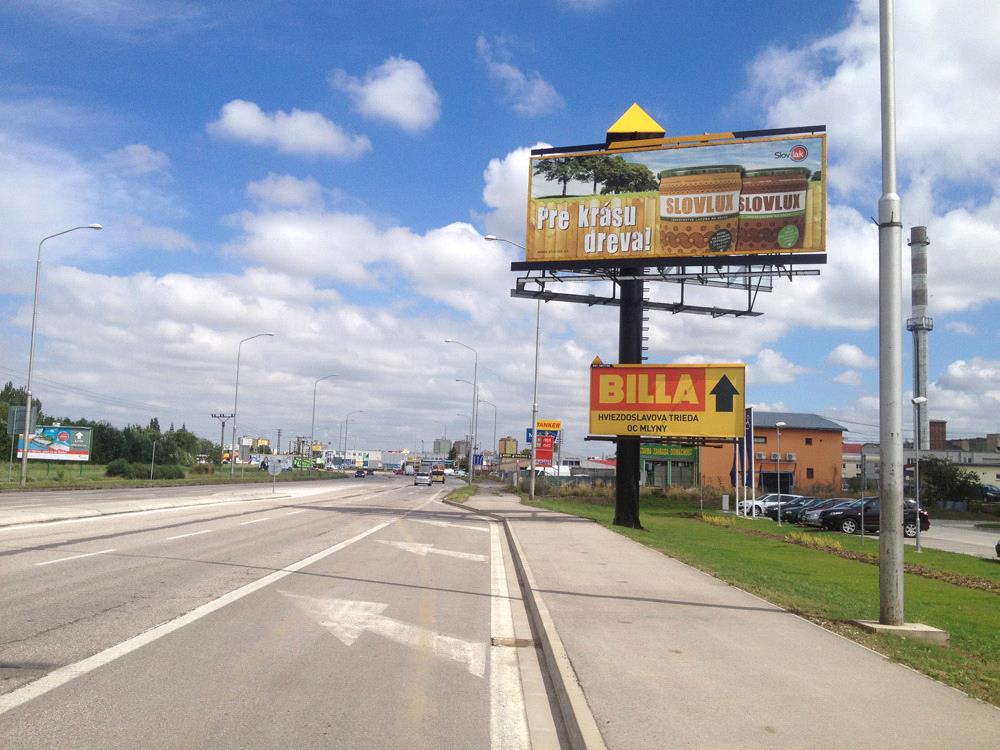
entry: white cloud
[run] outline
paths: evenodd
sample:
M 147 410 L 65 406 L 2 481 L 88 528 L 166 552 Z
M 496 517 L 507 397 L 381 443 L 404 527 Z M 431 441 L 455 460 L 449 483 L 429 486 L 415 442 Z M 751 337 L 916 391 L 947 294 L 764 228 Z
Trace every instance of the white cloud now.
M 861 375 L 856 370 L 845 370 L 833 378 L 833 382 L 850 386 L 856 386 L 861 385 L 862 381 Z
M 263 204 L 280 207 L 313 208 L 323 206 L 323 187 L 313 178 L 301 179 L 293 176 L 269 173 L 265 178 L 251 182 L 247 185 L 247 193 L 250 197 Z
M 976 334 L 976 329 L 971 325 L 967 323 L 959 321 L 952 321 L 944 324 L 944 329 L 948 332 L 971 336 Z
M 346 71 L 339 69 L 332 73 L 329 80 L 333 87 L 349 94 L 359 112 L 366 116 L 388 121 L 410 132 L 417 132 L 428 129 L 440 118 L 440 98 L 425 70 L 419 63 L 402 57 L 391 57 L 378 66 L 366 72 L 363 77 L 350 76 Z
M 509 62 L 509 55 L 502 40 L 491 43 L 481 34 L 477 39 L 476 45 L 478 54 L 493 79 L 498 81 L 503 85 L 508 99 L 517 113 L 529 117 L 544 115 L 563 108 L 566 104 L 553 86 L 536 72 L 527 74 Z
M 777 352 L 769 348 L 764 348 L 758 353 L 756 362 L 747 366 L 747 381 L 755 385 L 770 384 L 786 384 L 793 383 L 797 376 L 809 372 L 808 368 L 796 364 L 790 361 Z
M 371 149 L 371 143 L 368 137 L 351 135 L 319 113 L 294 109 L 289 113 L 279 110 L 272 114 L 263 112 L 256 103 L 243 100 L 234 99 L 223 106 L 218 119 L 207 125 L 209 132 L 222 137 L 264 146 L 272 146 L 281 152 L 294 155 L 357 158 Z
M 827 356 L 827 361 L 833 364 L 856 369 L 871 369 L 876 367 L 877 363 L 876 359 L 866 354 L 856 345 L 843 343 L 834 348 Z
M 126 174 L 136 176 L 165 172 L 169 169 L 170 163 L 169 157 L 163 152 L 155 150 L 143 143 L 134 143 L 125 146 L 109 154 L 108 159 L 112 166 Z
M 128 243 L 137 247 L 157 249 L 169 251 L 193 251 L 197 249 L 194 240 L 184 233 L 169 227 L 149 223 L 139 216 L 122 217 L 120 225 L 120 231 Z
M 491 210 L 488 214 L 478 216 L 485 221 L 486 232 L 523 245 L 525 241 L 528 177 L 531 149 L 548 147 L 546 143 L 536 143 L 533 147 L 515 149 L 503 157 L 491 159 L 483 173 L 484 186 L 482 195 L 483 201 Z

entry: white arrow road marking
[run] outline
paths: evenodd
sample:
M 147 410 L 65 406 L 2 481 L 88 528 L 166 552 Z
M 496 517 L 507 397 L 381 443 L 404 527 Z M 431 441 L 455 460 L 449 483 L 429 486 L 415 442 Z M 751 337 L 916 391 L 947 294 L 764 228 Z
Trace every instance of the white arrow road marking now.
M 326 628 L 345 645 L 350 646 L 367 630 L 402 645 L 431 651 L 437 656 L 463 664 L 472 675 L 483 678 L 485 671 L 485 645 L 441 634 L 382 615 L 388 605 L 384 603 L 310 597 L 282 591 L 284 595 L 295 600 L 303 610 L 317 619 L 320 625 Z
M 433 544 L 403 542 L 399 541 L 376 540 L 380 543 L 386 544 L 421 556 L 426 556 L 428 553 L 481 562 L 487 562 L 488 557 L 484 555 L 435 548 Z
M 487 526 L 473 526 L 456 523 L 423 519 L 409 519 L 410 521 L 447 528 L 458 528 L 480 532 L 488 533 L 489 530 Z

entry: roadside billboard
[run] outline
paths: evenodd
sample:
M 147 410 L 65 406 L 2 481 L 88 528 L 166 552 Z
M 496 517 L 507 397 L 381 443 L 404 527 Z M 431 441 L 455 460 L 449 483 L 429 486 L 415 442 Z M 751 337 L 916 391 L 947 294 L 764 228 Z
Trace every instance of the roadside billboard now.
M 634 149 L 622 148 L 532 156 L 525 260 L 529 262 L 550 263 L 641 258 L 709 258 L 776 253 L 824 253 L 826 208 L 826 133 L 739 138 L 726 133 L 713 136 L 672 138 Z
M 538 419 L 536 422 L 536 427 L 541 434 L 546 431 L 553 432 L 559 432 L 562 428 L 562 421 L 558 419 Z
M 28 448 L 28 458 L 64 461 L 89 461 L 91 452 L 92 430 L 88 427 L 58 426 L 38 426 L 31 437 Z M 24 449 L 24 437 L 18 436 L 17 457 L 21 459 Z
M 743 435 L 744 420 L 745 364 L 679 365 L 615 365 L 593 364 L 590 371 L 590 433 L 597 435 L 636 436 L 672 436 L 733 438 Z

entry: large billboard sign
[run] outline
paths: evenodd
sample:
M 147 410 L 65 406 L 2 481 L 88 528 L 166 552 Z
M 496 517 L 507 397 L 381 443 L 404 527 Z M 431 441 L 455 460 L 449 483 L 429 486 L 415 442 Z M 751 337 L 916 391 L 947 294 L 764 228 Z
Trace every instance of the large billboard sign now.
M 825 253 L 826 185 L 826 141 L 824 132 L 741 139 L 730 135 L 666 139 L 651 146 L 533 156 L 532 160 L 525 261 L 555 264 L 570 261 L 607 261 L 639 258 L 697 259 L 777 253 Z
M 28 458 L 67 461 L 90 461 L 92 430 L 88 427 L 56 426 L 38 426 L 31 437 L 28 448 Z M 24 448 L 23 437 L 18 436 L 17 456 L 21 459 Z
M 734 438 L 742 435 L 744 427 L 745 364 L 677 365 L 608 365 L 595 363 L 590 369 L 590 433 L 596 435 L 633 436 L 669 436 Z

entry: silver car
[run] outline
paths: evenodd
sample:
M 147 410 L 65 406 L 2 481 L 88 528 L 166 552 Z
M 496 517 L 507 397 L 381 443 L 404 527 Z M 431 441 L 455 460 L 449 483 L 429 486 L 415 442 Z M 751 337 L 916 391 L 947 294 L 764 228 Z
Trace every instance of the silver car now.
M 414 475 L 414 486 L 422 485 L 427 486 L 431 486 L 431 477 L 429 473 L 425 472 L 420 472 Z

